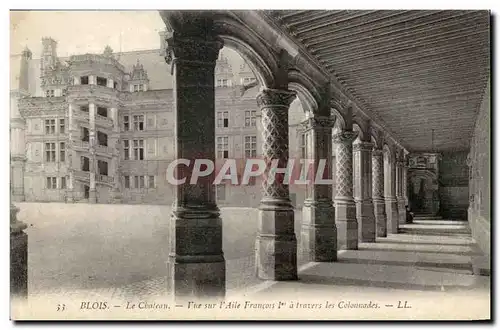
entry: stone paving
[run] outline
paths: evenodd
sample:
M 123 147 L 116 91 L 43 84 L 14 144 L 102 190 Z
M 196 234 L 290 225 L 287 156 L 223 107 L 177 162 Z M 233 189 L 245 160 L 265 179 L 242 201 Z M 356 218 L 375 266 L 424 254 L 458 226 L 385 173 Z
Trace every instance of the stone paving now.
M 322 263 L 312 262 L 304 265 L 299 273 L 299 282 L 271 282 L 261 285 L 261 289 L 246 295 L 247 298 L 263 300 L 273 297 L 290 300 L 327 299 L 390 300 L 395 297 L 413 300 L 422 312 L 426 307 L 435 312 L 447 304 L 462 308 L 459 314 L 453 315 L 454 307 L 445 309 L 441 314 L 435 314 L 436 318 L 444 317 L 452 319 L 458 318 L 489 318 L 490 308 L 490 277 L 473 274 L 472 259 L 481 254 L 470 235 L 470 231 L 467 222 L 447 221 L 420 221 L 413 224 L 402 225 L 399 234 L 390 234 L 385 238 L 377 238 L 377 243 L 359 243 L 359 250 L 339 251 L 339 262 L 331 263 Z M 356 316 L 355 314 L 344 313 L 341 317 Z M 411 319 L 415 315 L 407 314 Z M 423 317 L 430 315 L 429 311 Z
M 337 296 L 352 293 L 377 294 L 391 292 L 421 293 L 426 292 L 473 292 L 489 299 L 490 277 L 473 275 L 471 259 L 479 253 L 472 239 L 466 222 L 448 221 L 420 221 L 410 225 L 403 225 L 399 234 L 390 234 L 385 238 L 377 238 L 377 243 L 359 243 L 359 250 L 340 251 L 338 263 L 316 263 L 299 259 L 299 282 L 265 282 L 255 278 L 255 259 L 253 252 L 255 239 L 257 214 L 254 209 L 222 209 L 223 219 L 232 219 L 224 224 L 224 249 L 226 257 L 227 297 L 243 295 L 257 299 L 266 295 L 300 297 L 324 295 Z M 67 209 L 63 211 L 21 203 L 20 219 L 29 224 L 29 291 L 31 297 L 44 296 L 85 297 L 89 299 L 111 299 L 122 301 L 167 295 L 166 261 L 168 257 L 168 220 L 170 208 L 162 206 L 150 208 L 122 206 L 113 208 L 113 213 L 103 217 L 106 207 L 99 205 L 83 214 L 80 208 L 64 205 Z M 300 212 L 296 213 L 296 231 L 300 230 Z

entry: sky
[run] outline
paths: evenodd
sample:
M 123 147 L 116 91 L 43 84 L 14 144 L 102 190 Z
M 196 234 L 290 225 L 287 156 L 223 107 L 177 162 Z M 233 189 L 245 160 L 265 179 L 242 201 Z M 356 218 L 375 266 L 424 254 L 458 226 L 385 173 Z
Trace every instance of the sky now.
M 41 41 L 42 37 L 51 37 L 58 42 L 57 51 L 58 56 L 65 57 L 73 54 L 90 53 L 101 53 L 108 44 L 115 52 L 148 49 L 156 49 L 160 48 L 159 32 L 164 30 L 165 25 L 157 11 L 10 11 L 10 54 L 18 54 L 27 46 L 32 52 L 34 58 L 39 58 L 42 46 Z

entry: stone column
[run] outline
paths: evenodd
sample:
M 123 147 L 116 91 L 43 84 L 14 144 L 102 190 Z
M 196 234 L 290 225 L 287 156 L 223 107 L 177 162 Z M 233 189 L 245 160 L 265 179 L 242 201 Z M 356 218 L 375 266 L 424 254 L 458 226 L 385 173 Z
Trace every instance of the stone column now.
M 356 216 L 356 207 L 353 196 L 353 148 L 352 143 L 356 138 L 358 133 L 354 131 L 346 130 L 334 135 L 333 138 L 336 145 L 336 185 L 335 208 L 335 215 L 338 233 L 338 245 L 339 249 L 358 249 L 358 226 Z
M 388 233 L 397 234 L 398 232 L 399 215 L 398 208 L 398 203 L 396 197 L 396 167 L 394 162 L 391 163 L 390 159 L 387 165 L 388 165 L 388 170 L 387 177 L 385 181 L 387 185 L 385 191 L 385 195 L 386 209 L 388 229 Z
M 397 160 L 396 163 L 396 197 L 398 205 L 398 214 L 399 224 L 405 224 L 406 222 L 406 215 L 405 202 L 403 194 L 403 163 L 401 160 Z
M 373 143 L 367 142 L 361 142 L 353 145 L 354 154 L 357 160 L 359 171 L 355 177 L 355 184 L 357 188 L 355 200 L 356 202 L 356 212 L 358 224 L 358 237 L 361 242 L 375 242 L 376 234 L 376 228 L 374 210 L 372 198 L 372 153 Z
M 67 153 L 66 157 L 67 159 L 68 179 L 66 191 L 66 202 L 70 203 L 74 203 L 74 180 L 73 157 L 73 148 L 75 135 L 74 121 L 73 104 L 69 103 L 68 108 L 68 123 L 67 128 L 68 134 L 67 149 Z
M 332 201 L 332 185 L 315 181 L 321 159 L 324 163 L 319 170 L 324 174 L 319 178 L 332 181 L 332 135 L 333 119 L 326 117 L 312 117 L 307 120 L 305 127 L 306 133 L 309 134 L 311 142 L 307 157 L 315 162 L 310 167 L 312 175 L 306 179 L 310 180 L 307 199 L 306 197 L 302 211 L 302 221 L 301 242 L 302 250 L 306 256 L 308 261 L 324 262 L 337 261 L 337 232 L 335 222 L 335 211 Z
M 262 184 L 262 197 L 259 208 L 259 222 L 256 243 L 256 258 L 257 276 L 262 279 L 269 280 L 297 280 L 297 241 L 294 229 L 294 210 L 289 197 L 289 186 L 283 182 L 283 175 L 275 175 L 275 179 L 272 183 L 268 176 Z M 283 169 L 287 167 L 289 155 L 289 137 L 288 114 L 289 106 L 296 96 L 295 92 L 287 90 L 263 89 L 257 97 L 257 104 L 261 108 L 262 122 L 262 152 L 268 175 L 273 160 L 277 161 L 278 169 Z
M 11 169 L 11 189 L 12 199 L 15 201 L 25 201 L 24 186 L 24 178 L 26 158 L 25 145 L 25 120 L 19 116 L 17 117 L 12 117 L 10 120 L 10 151 Z
M 95 152 L 96 138 L 95 125 L 96 107 L 94 103 L 89 103 L 89 121 L 90 125 L 89 130 L 89 147 L 90 145 L 89 154 L 89 170 L 90 174 L 89 191 L 89 203 L 97 203 L 96 182 L 96 165 Z
M 225 299 L 225 260 L 222 248 L 222 222 L 219 209 L 216 204 L 214 180 L 215 172 L 198 179 L 195 184 L 190 184 L 192 165 L 196 159 L 205 159 L 215 162 L 215 104 L 214 71 L 219 52 L 223 45 L 221 41 L 211 36 L 209 30 L 192 30 L 189 34 L 167 33 L 168 46 L 166 60 L 171 65 L 174 79 L 173 103 L 176 115 L 175 143 L 176 159 L 187 159 L 191 161 L 190 167 L 180 165 L 176 167 L 176 178 L 186 178 L 186 183 L 174 186 L 174 204 L 170 222 L 170 255 L 168 265 L 169 281 L 168 286 L 175 299 L 181 301 L 192 298 L 209 298 Z
M 120 152 L 121 145 L 120 140 L 120 130 L 118 116 L 118 109 L 115 107 L 111 107 L 111 116 L 113 123 L 113 127 L 111 137 L 111 141 L 108 141 L 108 146 L 113 146 L 113 153 L 112 157 L 113 169 L 114 169 L 113 174 L 113 187 L 111 193 L 111 202 L 117 204 L 122 202 L 121 183 L 121 175 Z
M 384 167 L 383 150 L 374 148 L 372 152 L 372 171 L 373 175 L 372 180 L 373 184 L 372 189 L 372 196 L 374 208 L 374 212 L 376 225 L 376 237 L 387 237 L 387 220 L 384 196 Z
M 12 202 L 10 205 L 10 289 L 12 298 L 27 298 L 28 292 L 28 237 L 24 230 L 28 226 L 22 222 L 17 220 L 17 214 L 19 210 Z

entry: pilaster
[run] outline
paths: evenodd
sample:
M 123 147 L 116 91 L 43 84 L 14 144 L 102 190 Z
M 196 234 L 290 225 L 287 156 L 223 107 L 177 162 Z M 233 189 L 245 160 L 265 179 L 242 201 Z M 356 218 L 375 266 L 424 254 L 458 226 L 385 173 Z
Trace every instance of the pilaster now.
M 358 135 L 358 132 L 346 130 L 333 135 L 333 140 L 336 144 L 336 185 L 335 208 L 335 215 L 338 233 L 338 245 L 339 249 L 358 249 L 358 226 L 356 216 L 356 207 L 353 196 L 353 148 L 352 143 Z
M 372 180 L 373 185 L 372 190 L 372 197 L 374 208 L 374 212 L 376 227 L 376 237 L 387 237 L 387 219 L 384 195 L 384 166 L 383 151 L 380 149 L 373 149 L 372 154 L 372 171 L 373 175 Z
M 302 211 L 301 246 L 304 254 L 308 261 L 324 262 L 337 261 L 337 233 L 335 221 L 335 211 L 332 201 L 332 185 L 318 182 L 315 176 L 319 169 L 323 175 L 319 178 L 332 181 L 332 134 L 333 120 L 328 117 L 310 117 L 304 124 L 305 133 L 310 136 L 307 152 L 307 158 L 313 161 L 310 167 L 309 173 L 313 173 L 313 177 L 307 178 L 309 179 L 307 194 Z M 324 168 L 319 168 L 321 161 L 324 162 Z
M 396 184 L 397 190 L 396 188 L 397 195 L 396 197 L 398 205 L 398 214 L 399 224 L 405 224 L 406 222 L 406 210 L 405 206 L 406 206 L 403 194 L 403 162 L 399 159 L 396 163 L 396 175 L 397 179 Z
M 372 199 L 372 153 L 373 143 L 367 142 L 361 142 L 353 145 L 353 151 L 359 162 L 358 167 L 359 171 L 357 176 L 355 176 L 357 182 L 355 182 L 357 193 L 355 197 L 356 207 L 356 212 L 359 229 L 359 240 L 362 242 L 375 242 L 376 236 L 376 228 L 374 211 L 374 207 Z
M 386 178 L 386 182 L 388 186 L 385 192 L 385 198 L 387 219 L 388 229 L 388 233 L 397 234 L 399 226 L 399 221 L 398 202 L 396 198 L 396 168 L 394 160 L 390 159 L 388 163 L 388 177 Z
M 89 152 L 89 176 L 90 180 L 89 187 L 89 203 L 97 203 L 96 178 L 96 159 L 95 154 L 96 136 L 95 125 L 96 107 L 94 103 L 89 103 L 89 147 L 90 145 Z

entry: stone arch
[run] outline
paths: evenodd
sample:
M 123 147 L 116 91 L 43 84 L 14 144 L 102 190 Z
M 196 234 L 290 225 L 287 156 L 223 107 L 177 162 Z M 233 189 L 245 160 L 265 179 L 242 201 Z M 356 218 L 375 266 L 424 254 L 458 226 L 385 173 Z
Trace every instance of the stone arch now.
M 168 31 L 173 32 L 184 32 L 185 28 L 190 33 L 191 24 L 199 24 L 198 28 L 213 31 L 213 37 L 219 38 L 224 42 L 224 46 L 235 50 L 246 62 L 256 77 L 260 85 L 266 88 L 274 88 L 276 81 L 276 75 L 279 70 L 279 59 L 278 54 L 271 52 L 268 46 L 253 32 L 244 25 L 226 13 L 222 12 L 211 12 L 207 14 L 196 11 L 159 11 Z M 204 15 L 210 15 L 209 19 Z
M 297 97 L 299 100 L 302 106 L 302 108 L 307 117 L 314 116 L 315 112 L 315 109 L 317 109 L 318 104 L 313 96 L 309 91 L 307 88 L 302 85 L 301 84 L 292 82 L 293 83 L 289 83 L 289 89 L 293 90 L 297 92 Z
M 272 52 L 268 46 L 252 31 L 240 22 L 226 14 L 219 13 L 214 16 L 214 29 L 216 34 L 224 41 L 224 45 L 236 51 L 247 63 L 256 76 L 260 85 L 266 88 L 273 88 L 276 84 L 276 77 L 279 70 L 279 55 Z
M 335 119 L 334 127 L 333 128 L 333 132 L 334 134 L 346 129 L 346 124 L 344 116 L 337 109 L 332 107 L 331 110 L 331 117 Z
M 378 149 L 383 149 L 383 146 L 385 142 L 384 139 L 383 135 L 379 130 L 372 126 L 370 126 L 368 130 L 371 137 L 371 142 L 375 143 L 374 144 L 374 147 Z
M 386 155 L 387 155 L 387 159 L 390 161 L 392 161 L 394 160 L 394 156 L 392 151 L 390 147 L 387 143 L 384 143 L 382 149 L 384 153 L 384 160 Z
M 312 81 L 300 71 L 296 69 L 290 69 L 288 72 L 289 88 L 297 92 L 297 95 L 301 102 L 304 108 L 304 111 L 309 113 L 313 115 L 317 115 L 320 110 L 319 106 L 321 102 L 321 97 L 319 92 L 313 81 Z
M 365 139 L 364 133 L 361 127 L 361 126 L 356 123 L 353 123 L 353 131 L 358 132 L 358 135 L 353 143 L 359 143 Z
M 395 197 L 395 169 L 394 156 L 393 152 L 388 144 L 384 143 L 382 148 L 383 152 L 384 176 L 384 195 L 387 196 Z

